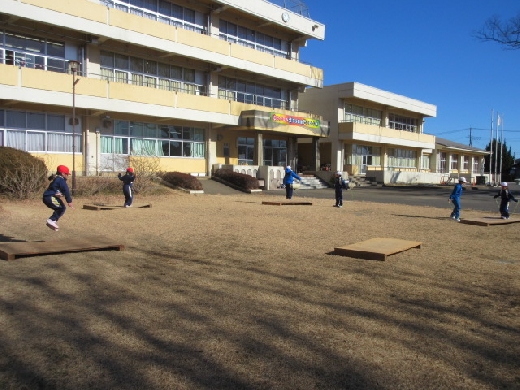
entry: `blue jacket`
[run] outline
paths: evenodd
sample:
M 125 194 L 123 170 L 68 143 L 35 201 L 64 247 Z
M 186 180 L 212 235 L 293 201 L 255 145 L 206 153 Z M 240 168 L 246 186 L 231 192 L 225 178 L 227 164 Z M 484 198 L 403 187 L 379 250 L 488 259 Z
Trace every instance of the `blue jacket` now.
M 43 197 L 56 195 L 57 191 L 60 191 L 65 198 L 67 203 L 72 203 L 72 199 L 69 188 L 66 181 L 64 177 L 60 175 L 56 175 L 49 185 L 47 189 L 43 194 Z
M 293 183 L 295 178 L 301 181 L 301 178 L 289 168 L 288 167 L 285 171 L 285 175 L 283 180 L 283 184 L 286 185 L 294 184 Z
M 458 183 L 459 184 L 456 184 L 449 198 L 450 199 L 460 198 L 460 195 L 461 197 L 463 191 L 463 187 L 462 184 Z

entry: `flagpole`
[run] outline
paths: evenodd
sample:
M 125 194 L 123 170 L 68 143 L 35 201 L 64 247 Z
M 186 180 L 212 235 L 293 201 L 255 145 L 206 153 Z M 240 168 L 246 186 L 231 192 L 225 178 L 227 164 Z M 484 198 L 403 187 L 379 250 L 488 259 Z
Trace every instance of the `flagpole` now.
M 494 171 L 494 178 L 495 176 L 494 186 L 498 185 L 497 184 L 497 173 L 498 153 L 498 123 L 500 120 L 500 115 L 497 111 L 497 122 L 495 128 L 496 128 L 495 147 L 495 152 Z
M 503 158 L 504 148 L 503 141 L 504 143 L 503 132 L 503 125 L 504 119 L 503 121 L 503 116 L 502 114 L 501 121 L 501 134 L 500 157 L 500 182 L 501 182 L 503 178 L 502 171 Z
M 489 165 L 489 181 L 491 186 L 493 182 L 492 160 L 493 154 L 493 142 L 492 144 L 493 136 L 493 123 L 494 113 L 494 109 L 492 109 L 491 112 L 491 123 L 490 142 L 490 146 Z

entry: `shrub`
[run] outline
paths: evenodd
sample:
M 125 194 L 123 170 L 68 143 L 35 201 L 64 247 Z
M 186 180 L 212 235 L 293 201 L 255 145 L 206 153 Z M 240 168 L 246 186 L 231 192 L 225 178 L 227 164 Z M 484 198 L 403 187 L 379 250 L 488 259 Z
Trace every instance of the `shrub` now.
M 8 147 L 0 147 L 0 193 L 10 198 L 27 199 L 41 195 L 47 184 L 48 169 L 43 161 L 27 152 Z
M 234 172 L 228 169 L 218 169 L 214 174 L 214 176 L 223 180 L 240 188 L 247 190 L 252 190 L 259 189 L 258 179 L 247 174 L 240 173 Z
M 199 179 L 189 174 L 178 172 L 167 172 L 162 175 L 162 179 L 170 185 L 174 187 L 178 187 L 189 190 L 203 190 L 203 187 Z

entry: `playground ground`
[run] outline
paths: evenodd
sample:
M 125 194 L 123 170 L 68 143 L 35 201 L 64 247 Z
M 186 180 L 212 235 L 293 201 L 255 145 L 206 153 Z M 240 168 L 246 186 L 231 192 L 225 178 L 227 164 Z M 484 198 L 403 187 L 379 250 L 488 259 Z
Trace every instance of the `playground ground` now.
M 0 241 L 47 241 L 104 236 L 126 246 L 124 251 L 89 251 L 29 257 L 0 262 L 0 389 L 516 389 L 520 387 L 520 260 L 517 223 L 500 226 L 467 225 L 449 220 L 449 204 L 443 208 L 367 202 L 362 199 L 347 200 L 342 210 L 332 207 L 334 199 L 305 198 L 312 206 L 262 206 L 262 201 L 285 200 L 283 195 L 191 195 L 174 190 L 168 195 L 135 199 L 136 206 L 151 203 L 152 207 L 96 211 L 82 209 L 83 203 L 121 204 L 122 197 L 77 198 L 60 222 L 60 232 L 53 232 L 44 225 L 50 211 L 39 201 L 0 203 Z M 385 262 L 356 259 L 332 254 L 333 248 L 380 237 L 419 241 L 423 245 L 388 257 Z M 484 211 L 463 209 L 463 217 L 491 215 Z

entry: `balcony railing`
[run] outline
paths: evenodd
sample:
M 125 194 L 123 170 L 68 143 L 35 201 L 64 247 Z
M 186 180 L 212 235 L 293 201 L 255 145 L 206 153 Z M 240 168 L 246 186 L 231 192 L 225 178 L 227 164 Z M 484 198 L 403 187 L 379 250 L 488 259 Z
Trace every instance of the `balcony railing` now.
M 29 52 L 16 50 L 17 51 L 0 48 L 0 63 L 22 67 L 46 70 L 61 73 L 68 73 L 68 65 L 69 61 L 66 59 L 43 55 L 36 55 Z

